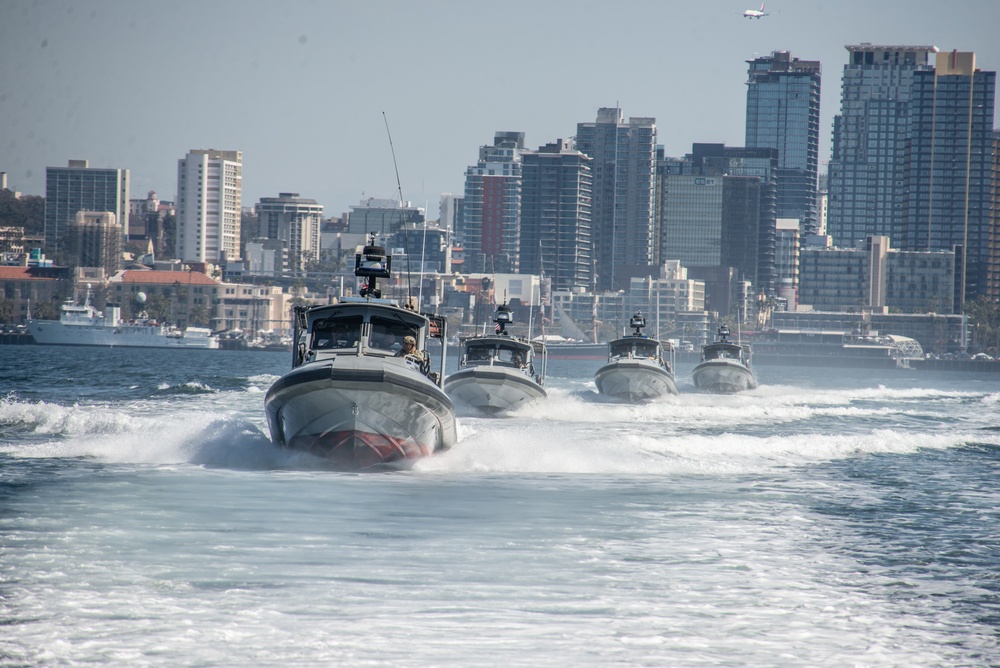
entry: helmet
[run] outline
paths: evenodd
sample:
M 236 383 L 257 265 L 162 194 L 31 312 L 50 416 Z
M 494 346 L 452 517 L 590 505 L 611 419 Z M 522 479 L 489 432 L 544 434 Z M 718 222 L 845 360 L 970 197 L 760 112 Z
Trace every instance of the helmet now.
M 415 345 L 416 341 L 414 337 L 409 335 L 404 337 L 403 342 L 404 345 L 408 344 Z

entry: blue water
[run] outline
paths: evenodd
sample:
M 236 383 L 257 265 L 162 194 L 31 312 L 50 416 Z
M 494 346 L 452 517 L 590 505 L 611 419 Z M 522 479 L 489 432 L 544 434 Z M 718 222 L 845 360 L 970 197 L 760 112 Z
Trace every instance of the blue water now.
M 1000 417 L 1000 376 L 909 371 L 759 367 L 760 389 L 723 398 L 695 393 L 687 367 L 677 369 L 681 396 L 636 407 L 600 400 L 591 378 L 600 362 L 550 362 L 548 399 L 507 418 L 460 417 L 458 446 L 403 471 L 356 474 L 331 472 L 322 461 L 270 446 L 261 406 L 267 387 L 290 366 L 288 354 L 211 351 L 149 351 L 0 346 L 0 665 L 400 666 L 1000 666 Z

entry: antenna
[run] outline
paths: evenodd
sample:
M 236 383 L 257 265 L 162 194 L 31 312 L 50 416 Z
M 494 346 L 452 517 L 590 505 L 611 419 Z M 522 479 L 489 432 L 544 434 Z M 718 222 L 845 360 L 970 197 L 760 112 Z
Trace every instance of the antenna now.
M 428 223 L 427 218 L 427 212 L 429 208 L 429 202 L 425 199 L 423 231 L 421 243 L 421 249 L 419 275 L 418 294 L 418 310 L 422 300 L 422 294 L 424 271 L 427 227 Z M 437 313 L 437 309 L 435 307 L 435 313 Z
M 399 201 L 400 213 L 400 222 L 404 240 L 408 239 L 407 238 L 405 227 L 405 219 L 403 215 L 403 199 L 397 162 L 386 115 L 383 110 L 383 116 L 391 151 L 397 183 L 397 192 Z M 409 305 L 412 300 L 412 290 L 410 268 L 410 254 L 408 251 L 406 255 L 407 261 L 407 304 Z
M 533 276 L 530 280 L 529 298 L 528 307 L 528 340 L 532 341 L 532 324 L 533 310 L 534 288 Z

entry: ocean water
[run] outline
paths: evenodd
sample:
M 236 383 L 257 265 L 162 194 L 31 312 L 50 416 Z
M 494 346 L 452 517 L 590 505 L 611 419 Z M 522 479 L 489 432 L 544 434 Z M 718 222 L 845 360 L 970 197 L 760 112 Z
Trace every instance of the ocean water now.
M 641 407 L 602 401 L 591 380 L 599 363 L 550 362 L 547 399 L 506 418 L 459 417 L 460 442 L 453 449 L 397 471 L 338 474 L 310 456 L 275 449 L 267 439 L 262 400 L 269 385 L 289 367 L 289 354 L 209 351 L 149 351 L 0 346 L 0 666 L 92 665 L 161 666 L 1000 666 L 1000 376 L 909 371 L 759 367 L 760 388 L 734 397 L 697 394 L 687 367 L 677 369 L 681 395 Z

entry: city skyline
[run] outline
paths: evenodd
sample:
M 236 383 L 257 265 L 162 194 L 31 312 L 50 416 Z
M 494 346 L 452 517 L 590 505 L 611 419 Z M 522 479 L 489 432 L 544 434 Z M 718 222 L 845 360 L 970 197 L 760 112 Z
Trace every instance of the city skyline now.
M 1000 7 L 989 0 L 964 0 L 941 12 L 929 0 L 867 4 L 857 1 L 771 4 L 767 18 L 743 21 L 744 0 L 725 0 L 714 3 L 629 3 L 619 9 L 623 20 L 608 23 L 600 6 L 563 1 L 544 3 L 510 2 L 503 7 L 507 31 L 487 6 L 447 2 L 407 5 L 384 2 L 353 4 L 176 3 L 168 7 L 107 0 L 80 6 L 70 2 L 14 2 L 7 2 L 0 42 L 5 71 L 0 88 L 0 165 L 14 190 L 43 196 L 45 168 L 65 165 L 69 159 L 88 159 L 92 167 L 130 169 L 133 197 L 155 189 L 162 199 L 176 199 L 176 160 L 195 147 L 244 152 L 244 203 L 292 190 L 325 205 L 326 215 L 338 216 L 365 197 L 396 198 L 397 184 L 386 125 L 390 127 L 403 198 L 435 214 L 441 193 L 462 194 L 465 169 L 497 131 L 524 131 L 526 149 L 572 136 L 577 123 L 592 120 L 598 108 L 618 105 L 627 116 L 653 116 L 666 154 L 681 157 L 696 141 L 744 145 L 746 61 L 778 50 L 822 63 L 819 171 L 825 174 L 848 43 L 933 44 L 943 51 L 974 51 L 980 69 L 1000 68 L 1000 45 L 990 38 Z M 588 59 L 584 43 L 597 24 L 601 31 L 593 46 L 600 58 Z

